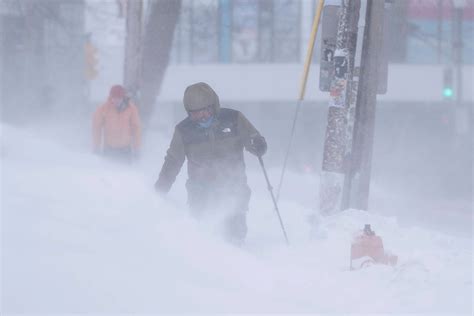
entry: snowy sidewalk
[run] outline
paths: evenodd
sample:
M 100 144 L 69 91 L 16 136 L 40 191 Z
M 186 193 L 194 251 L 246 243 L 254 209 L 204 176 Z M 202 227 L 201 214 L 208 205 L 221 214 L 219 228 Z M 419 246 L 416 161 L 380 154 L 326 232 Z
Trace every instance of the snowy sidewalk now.
M 415 313 L 470 314 L 472 306 L 472 239 L 449 235 L 424 228 L 399 226 L 397 219 L 353 210 L 321 219 L 315 239 L 309 240 L 310 227 L 306 218 L 312 211 L 295 201 L 282 200 L 281 209 L 291 243 L 291 247 L 286 247 L 261 175 L 251 172 L 249 179 L 253 191 L 247 245 L 240 249 L 227 244 L 219 233 L 219 222 L 211 219 L 197 222 L 188 216 L 183 198 L 185 190 L 181 179 L 174 185 L 170 198 L 174 203 L 162 200 L 154 194 L 152 185 L 161 162 L 154 161 L 154 169 L 150 171 L 151 158 L 145 158 L 141 165 L 128 169 L 108 164 L 97 157 L 65 147 L 26 131 L 2 125 L 2 292 L 2 314 L 17 313 L 169 313 L 173 312 L 204 313 L 222 312 L 321 313 Z M 399 256 L 399 263 L 396 267 L 374 266 L 359 271 L 348 271 L 351 236 L 367 222 L 383 237 L 385 247 Z M 313 181 L 294 174 L 289 178 L 302 188 L 305 181 Z M 161 151 L 168 144 L 162 143 L 156 151 Z M 273 179 L 279 171 L 272 170 Z

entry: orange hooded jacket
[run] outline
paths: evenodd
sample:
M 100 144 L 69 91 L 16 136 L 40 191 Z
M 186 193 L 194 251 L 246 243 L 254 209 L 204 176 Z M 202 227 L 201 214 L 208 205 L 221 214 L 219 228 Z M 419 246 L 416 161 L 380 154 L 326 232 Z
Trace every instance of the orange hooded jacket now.
M 102 138 L 104 147 L 115 148 L 120 148 L 131 147 L 136 151 L 140 148 L 141 142 L 141 125 L 137 107 L 131 102 L 123 111 L 119 111 L 112 103 L 110 97 L 109 97 L 108 101 L 97 109 L 93 116 L 93 142 L 94 150 L 97 151 L 101 149 L 102 143 Z

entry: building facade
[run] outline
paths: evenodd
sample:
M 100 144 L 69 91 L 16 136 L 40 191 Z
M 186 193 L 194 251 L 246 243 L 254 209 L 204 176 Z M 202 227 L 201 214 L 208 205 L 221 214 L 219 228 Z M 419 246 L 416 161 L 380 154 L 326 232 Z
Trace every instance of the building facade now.
M 176 30 L 172 58 L 173 62 L 197 64 L 204 63 L 298 63 L 303 60 L 313 16 L 318 0 L 262 0 L 258 1 L 246 0 L 183 0 L 180 20 Z M 430 64 L 437 64 L 449 62 L 452 50 L 455 13 L 455 7 L 452 0 L 411 0 L 386 2 L 386 25 L 387 37 L 391 39 L 388 45 L 389 61 L 397 63 Z M 462 22 L 463 54 L 465 63 L 474 64 L 474 2 L 467 0 L 463 11 Z M 313 60 L 318 63 L 318 55 Z

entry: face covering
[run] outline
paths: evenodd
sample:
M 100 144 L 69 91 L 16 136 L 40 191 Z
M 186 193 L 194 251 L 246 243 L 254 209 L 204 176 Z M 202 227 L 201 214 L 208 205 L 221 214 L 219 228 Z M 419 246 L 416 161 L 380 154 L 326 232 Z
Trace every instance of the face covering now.
M 203 121 L 199 121 L 198 123 L 200 127 L 205 128 L 209 128 L 211 125 L 213 121 L 213 116 L 212 116 L 207 119 L 208 120 Z
M 199 110 L 189 112 L 190 119 L 195 122 L 200 126 L 204 128 L 208 128 L 212 123 L 213 119 L 213 112 L 211 107 L 210 106 Z

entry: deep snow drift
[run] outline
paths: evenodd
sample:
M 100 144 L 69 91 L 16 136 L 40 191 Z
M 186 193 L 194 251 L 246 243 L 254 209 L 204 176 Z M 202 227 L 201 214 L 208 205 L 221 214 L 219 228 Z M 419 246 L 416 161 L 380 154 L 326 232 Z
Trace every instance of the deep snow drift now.
M 143 153 L 140 163 L 127 167 L 112 164 L 88 153 L 85 138 L 82 147 L 77 140 L 67 143 L 64 139 L 74 139 L 65 131 L 52 133 L 19 129 L 3 124 L 1 149 L 2 271 L 2 313 L 80 313 L 221 312 L 408 313 L 470 314 L 472 310 L 472 239 L 423 228 L 423 223 L 417 226 L 397 224 L 397 219 L 351 209 L 335 216 L 317 219 L 320 223 L 312 240 L 308 218 L 314 211 L 292 198 L 295 193 L 313 196 L 318 179 L 291 173 L 279 207 L 292 245 L 286 247 L 261 172 L 250 162 L 249 182 L 253 192 L 248 220 L 249 230 L 247 243 L 242 249 L 226 243 L 220 232 L 220 220 L 211 218 L 198 222 L 188 215 L 186 208 L 183 170 L 168 199 L 163 200 L 153 192 L 153 184 L 159 171 L 168 141 L 154 135 L 147 138 L 149 151 Z M 367 222 L 384 238 L 385 247 L 400 256 L 397 267 L 374 266 L 358 271 L 348 271 L 351 236 Z M 275 169 L 270 171 L 271 179 L 277 179 L 280 171 Z

